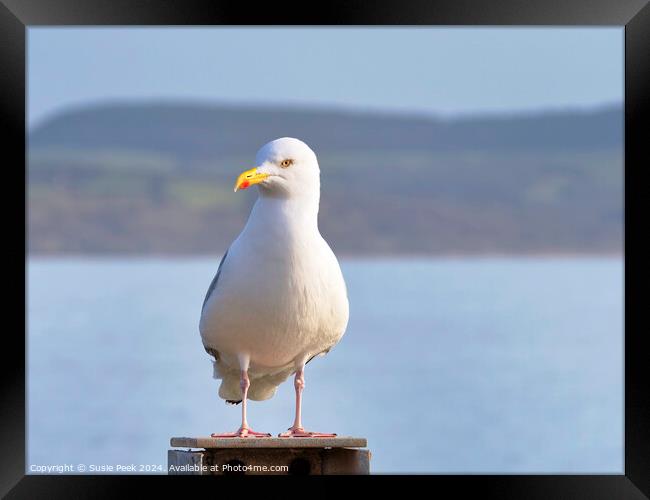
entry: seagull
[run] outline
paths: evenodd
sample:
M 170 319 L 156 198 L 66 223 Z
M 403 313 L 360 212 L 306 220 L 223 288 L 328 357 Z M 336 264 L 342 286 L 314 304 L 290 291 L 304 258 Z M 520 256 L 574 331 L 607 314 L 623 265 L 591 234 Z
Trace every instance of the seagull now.
M 349 305 L 346 286 L 337 258 L 319 231 L 320 170 L 316 155 L 306 143 L 294 138 L 284 137 L 269 142 L 257 152 L 255 167 L 240 174 L 234 186 L 234 192 L 257 185 L 259 195 L 244 228 L 227 250 L 209 287 L 202 308 L 199 328 L 204 348 L 213 358 L 213 377 L 221 380 L 219 396 L 229 404 L 242 404 L 241 426 L 236 432 L 214 433 L 211 437 L 270 437 L 269 433 L 255 432 L 250 428 L 247 419 L 247 400 L 267 400 L 274 395 L 278 386 L 293 374 L 295 393 L 295 418 L 292 426 L 278 437 L 333 437 L 337 434 L 307 431 L 302 426 L 302 393 L 305 386 L 305 365 L 315 357 L 326 354 L 340 341 L 346 329 L 349 316 Z

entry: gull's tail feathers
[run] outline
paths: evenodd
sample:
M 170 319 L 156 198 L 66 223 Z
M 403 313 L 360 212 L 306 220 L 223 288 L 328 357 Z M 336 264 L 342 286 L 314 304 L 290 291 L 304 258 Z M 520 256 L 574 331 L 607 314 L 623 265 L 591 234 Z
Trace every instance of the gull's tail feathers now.
M 278 385 L 285 381 L 294 371 L 292 366 L 270 374 L 258 374 L 249 372 L 250 385 L 248 391 L 248 400 L 261 401 L 269 399 L 275 395 Z M 236 405 L 240 403 L 242 397 L 240 385 L 240 372 L 227 367 L 217 358 L 213 363 L 213 378 L 222 380 L 218 393 L 221 398 L 225 400 L 227 404 L 232 404 Z

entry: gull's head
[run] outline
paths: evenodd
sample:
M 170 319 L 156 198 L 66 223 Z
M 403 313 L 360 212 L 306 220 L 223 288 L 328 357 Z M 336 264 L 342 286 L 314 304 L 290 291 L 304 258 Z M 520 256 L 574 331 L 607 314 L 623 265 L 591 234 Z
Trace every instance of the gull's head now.
M 234 190 L 245 189 L 255 184 L 259 185 L 260 190 L 264 195 L 286 197 L 304 194 L 318 193 L 320 188 L 320 171 L 315 153 L 303 142 L 294 138 L 284 137 L 272 141 L 263 146 L 258 152 L 256 158 L 257 166 L 240 174 L 235 184 Z

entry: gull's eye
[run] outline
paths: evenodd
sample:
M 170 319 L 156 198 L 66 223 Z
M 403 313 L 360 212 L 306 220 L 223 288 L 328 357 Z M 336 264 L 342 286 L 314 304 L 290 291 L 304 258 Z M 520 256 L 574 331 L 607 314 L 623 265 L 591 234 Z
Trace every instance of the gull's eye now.
M 286 168 L 293 164 L 293 160 L 289 159 L 286 159 L 282 161 L 280 165 L 281 167 Z

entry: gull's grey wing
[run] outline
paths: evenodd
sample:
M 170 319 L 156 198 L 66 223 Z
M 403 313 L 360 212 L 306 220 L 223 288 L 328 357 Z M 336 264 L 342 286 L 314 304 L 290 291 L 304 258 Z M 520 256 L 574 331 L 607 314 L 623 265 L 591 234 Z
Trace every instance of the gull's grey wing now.
M 203 312 L 204 307 L 212 293 L 216 287 L 222 268 L 228 254 L 229 248 L 225 253 L 221 260 L 217 271 L 207 291 L 202 307 Z
M 331 346 L 329 347 L 323 351 L 312 356 L 306 361 L 305 365 L 307 364 L 316 357 L 320 355 L 324 355 L 328 353 L 330 353 L 329 352 L 333 346 Z

